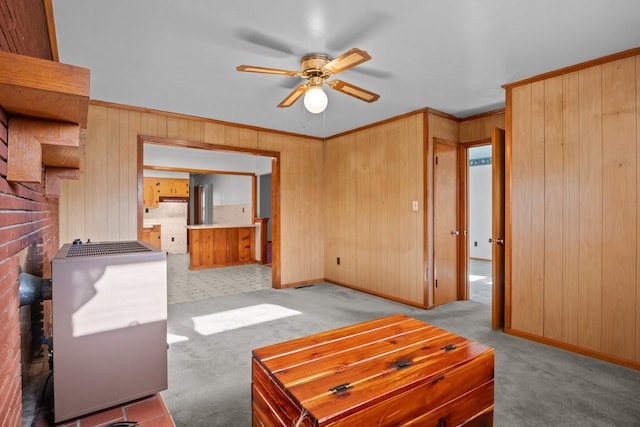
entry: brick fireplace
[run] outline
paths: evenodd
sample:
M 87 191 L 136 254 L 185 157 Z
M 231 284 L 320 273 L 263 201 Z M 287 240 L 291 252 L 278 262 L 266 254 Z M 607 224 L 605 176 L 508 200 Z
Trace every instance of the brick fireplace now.
M 0 425 L 10 427 L 22 425 L 22 373 L 34 351 L 30 338 L 31 334 L 31 314 L 19 308 L 18 278 L 20 271 L 47 278 L 51 277 L 51 259 L 59 249 L 58 236 L 58 199 L 44 197 L 44 184 L 13 183 L 7 181 L 8 125 L 8 116 L 0 106 L 0 362 Z

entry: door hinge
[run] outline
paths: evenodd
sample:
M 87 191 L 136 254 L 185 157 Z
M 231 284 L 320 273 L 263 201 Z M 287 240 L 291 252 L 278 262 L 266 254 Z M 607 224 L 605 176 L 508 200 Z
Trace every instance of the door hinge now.
M 436 278 L 435 282 L 435 286 L 437 289 L 438 285 L 438 281 Z
M 438 158 L 436 155 L 435 160 L 435 164 L 437 167 L 438 163 Z

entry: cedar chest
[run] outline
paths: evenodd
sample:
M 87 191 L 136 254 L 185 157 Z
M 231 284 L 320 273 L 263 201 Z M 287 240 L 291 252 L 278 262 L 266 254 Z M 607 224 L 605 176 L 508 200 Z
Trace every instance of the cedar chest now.
M 494 349 L 409 317 L 398 314 L 252 350 L 252 404 L 253 426 L 311 426 L 315 427 L 360 426 L 489 426 L 493 425 L 494 383 Z

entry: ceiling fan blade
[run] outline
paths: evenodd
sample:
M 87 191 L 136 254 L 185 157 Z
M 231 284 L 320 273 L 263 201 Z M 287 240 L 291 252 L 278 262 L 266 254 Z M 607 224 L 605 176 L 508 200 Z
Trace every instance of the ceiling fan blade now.
M 236 67 L 237 71 L 250 72 L 261 73 L 282 75 L 297 76 L 298 72 L 297 71 L 277 69 L 247 65 L 241 65 Z
M 295 88 L 278 106 L 279 108 L 283 108 L 291 106 L 294 103 L 305 93 L 309 86 L 308 84 L 304 84 Z
M 374 102 L 378 100 L 380 96 L 377 94 L 340 80 L 333 80 L 326 83 L 331 87 L 331 88 L 364 101 L 370 103 Z
M 329 62 L 323 68 L 333 74 L 341 72 L 358 65 L 371 59 L 371 56 L 367 52 L 357 48 L 353 48 Z
M 236 34 L 239 38 L 248 42 L 271 50 L 286 55 L 294 55 L 298 56 L 298 52 L 291 48 L 291 43 L 283 41 L 267 34 L 256 31 L 252 29 L 238 29 Z

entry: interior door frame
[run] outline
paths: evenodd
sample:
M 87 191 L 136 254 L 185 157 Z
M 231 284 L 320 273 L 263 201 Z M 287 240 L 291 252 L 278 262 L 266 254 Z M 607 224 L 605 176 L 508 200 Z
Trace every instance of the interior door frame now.
M 143 156 L 145 143 L 187 148 L 200 149 L 214 151 L 223 151 L 258 156 L 271 157 L 272 189 L 271 193 L 272 213 L 271 223 L 272 229 L 272 287 L 277 289 L 281 288 L 280 230 L 280 152 L 246 148 L 215 144 L 171 138 L 144 135 L 139 134 L 137 138 L 137 174 L 138 184 L 137 217 L 138 239 L 142 239 L 143 219 L 143 171 L 145 167 Z M 255 197 L 255 177 L 252 184 L 252 197 Z M 229 171 L 225 172 L 233 174 L 249 175 L 251 174 Z M 255 201 L 253 215 L 255 219 Z
M 471 148 L 481 146 L 493 146 L 493 137 L 471 141 L 460 143 L 460 195 L 460 221 L 463 229 L 462 234 L 464 238 L 460 251 L 461 263 L 460 272 L 464 273 L 460 293 L 461 299 L 468 300 L 469 296 L 468 263 L 468 232 L 469 218 L 468 195 L 469 178 L 468 175 L 468 160 L 469 156 L 468 151 Z M 504 289 L 495 289 L 492 285 L 492 318 L 491 320 L 492 328 L 496 329 L 497 319 L 500 318 L 504 319 L 505 307 Z M 492 149 L 492 166 L 493 162 L 494 154 Z M 494 264 L 492 259 L 492 271 Z M 493 229 L 491 230 L 493 238 Z M 492 211 L 492 218 L 494 217 Z
M 462 276 L 460 293 L 461 297 L 460 299 L 469 300 L 468 260 L 469 256 L 468 243 L 469 245 L 469 208 L 468 204 L 469 200 L 469 177 L 468 173 L 469 165 L 469 149 L 475 147 L 491 145 L 491 137 L 482 139 L 460 143 L 460 179 L 460 220 L 462 231 L 463 239 L 460 252 L 461 263 L 461 272 Z

